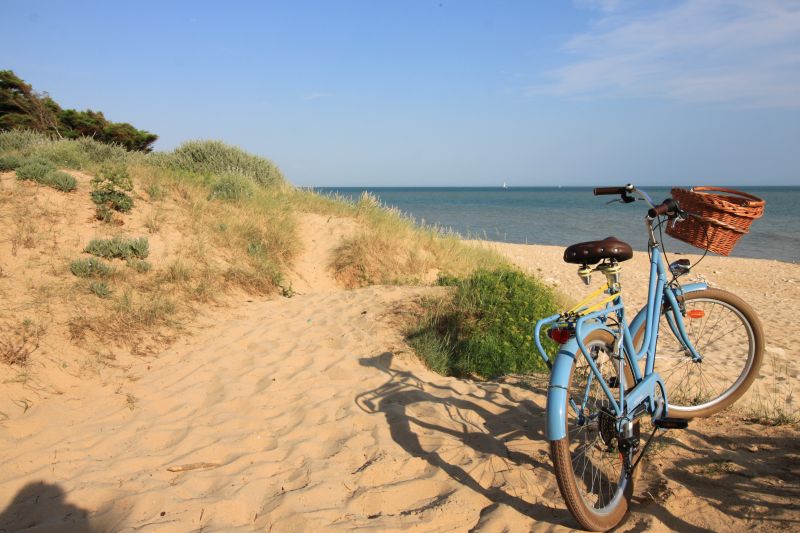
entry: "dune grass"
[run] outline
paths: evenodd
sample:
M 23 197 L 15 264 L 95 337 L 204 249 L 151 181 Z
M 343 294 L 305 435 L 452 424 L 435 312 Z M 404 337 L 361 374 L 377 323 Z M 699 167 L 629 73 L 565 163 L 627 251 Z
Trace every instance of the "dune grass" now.
M 147 237 L 131 238 L 120 236 L 116 236 L 109 239 L 92 239 L 85 248 L 84 251 L 93 255 L 104 258 L 114 258 L 129 259 L 134 258 L 145 259 L 149 254 L 149 243 Z
M 455 235 L 444 232 L 439 228 L 418 226 L 413 220 L 396 209 L 384 206 L 372 195 L 364 193 L 352 207 L 353 216 L 361 223 L 362 231 L 344 240 L 335 250 L 331 265 L 335 277 L 347 287 L 356 287 L 375 284 L 416 284 L 434 280 L 440 271 L 454 276 L 467 274 L 478 268 L 491 268 L 506 265 L 506 260 L 494 252 L 466 245 Z
M 16 170 L 17 179 L 22 180 L 33 181 L 53 188 L 65 192 L 72 192 L 77 186 L 77 182 L 75 178 L 64 172 L 58 170 L 54 164 L 47 160 L 39 157 L 32 157 L 21 161 Z
M 101 144 L 90 139 L 58 140 L 26 131 L 0 132 L 0 156 L 37 164 L 32 171 L 45 175 L 54 168 L 76 169 L 93 176 L 92 190 L 83 192 L 112 215 L 101 219 L 111 223 L 98 228 L 99 235 L 83 247 L 67 250 L 67 257 L 84 250 L 97 258 L 65 259 L 75 287 L 61 297 L 77 309 L 67 325 L 74 342 L 102 341 L 135 346 L 135 350 L 148 351 L 173 334 L 204 305 L 241 291 L 249 295 L 293 295 L 286 276 L 302 246 L 298 233 L 299 216 L 307 212 L 354 219 L 361 230 L 339 242 L 329 266 L 333 275 L 347 288 L 373 284 L 432 283 L 440 273 L 463 277 L 480 268 L 495 268 L 507 264 L 498 254 L 466 245 L 456 237 L 433 227 L 421 227 L 399 211 L 387 208 L 367 194 L 355 202 L 289 186 L 276 164 L 217 141 L 191 141 L 171 152 L 146 154 L 128 152 L 117 146 Z M 150 244 L 141 231 L 157 236 L 169 233 L 169 246 L 165 256 L 150 257 Z M 127 267 L 114 267 L 100 260 L 125 260 Z M 26 241 L 16 248 L 23 249 L 44 245 L 38 240 L 28 246 Z M 132 216 L 139 216 L 138 226 L 131 226 Z

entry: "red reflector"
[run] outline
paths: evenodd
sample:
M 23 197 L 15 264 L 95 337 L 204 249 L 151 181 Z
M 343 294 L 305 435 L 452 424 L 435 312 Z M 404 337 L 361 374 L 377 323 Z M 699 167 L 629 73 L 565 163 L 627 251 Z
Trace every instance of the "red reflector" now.
M 690 318 L 703 318 L 705 314 L 703 310 L 699 309 L 695 309 L 687 311 L 687 316 Z
M 561 328 L 553 328 L 548 331 L 548 336 L 553 340 L 559 344 L 563 344 L 567 342 L 571 336 L 571 333 L 569 329 Z

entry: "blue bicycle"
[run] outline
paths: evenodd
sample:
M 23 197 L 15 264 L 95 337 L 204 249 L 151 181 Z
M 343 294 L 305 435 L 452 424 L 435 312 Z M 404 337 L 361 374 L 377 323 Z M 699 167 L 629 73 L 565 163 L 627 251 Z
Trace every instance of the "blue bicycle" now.
M 687 216 L 672 197 L 656 206 L 645 192 L 631 186 L 594 189 L 594 195 L 618 195 L 625 204 L 642 198 L 649 206 L 646 222 L 650 271 L 647 303 L 629 323 L 623 302 L 620 264 L 633 256 L 631 246 L 614 238 L 575 244 L 565 250 L 564 261 L 579 265 L 578 274 L 588 286 L 593 272 L 604 274 L 605 285 L 568 311 L 538 321 L 534 332 L 538 350 L 551 372 L 547 402 L 547 435 L 559 489 L 572 515 L 586 530 L 603 531 L 617 526 L 626 515 L 633 490 L 633 474 L 658 429 L 685 429 L 690 418 L 709 416 L 731 405 L 747 390 L 757 376 L 764 352 L 763 327 L 751 307 L 737 296 L 701 283 L 682 284 L 680 279 L 692 270 L 687 258 L 665 265 L 662 240 L 657 239 L 663 225 Z M 539 337 L 543 327 L 560 348 L 552 360 L 547 354 Z M 649 423 L 653 430 L 642 446 L 641 428 Z

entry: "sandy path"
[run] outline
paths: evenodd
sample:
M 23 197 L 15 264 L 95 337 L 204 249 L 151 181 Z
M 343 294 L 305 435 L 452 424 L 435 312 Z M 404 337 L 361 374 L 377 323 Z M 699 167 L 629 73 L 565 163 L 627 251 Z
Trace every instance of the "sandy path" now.
M 333 249 L 338 245 L 342 238 L 349 236 L 356 232 L 358 228 L 357 222 L 350 218 L 346 218 L 306 213 L 301 216 L 301 224 L 299 224 L 299 236 L 303 243 L 303 249 L 300 255 L 296 260 L 289 277 L 292 290 L 298 294 L 306 294 L 312 292 L 330 292 L 342 289 L 328 273 L 327 268 Z

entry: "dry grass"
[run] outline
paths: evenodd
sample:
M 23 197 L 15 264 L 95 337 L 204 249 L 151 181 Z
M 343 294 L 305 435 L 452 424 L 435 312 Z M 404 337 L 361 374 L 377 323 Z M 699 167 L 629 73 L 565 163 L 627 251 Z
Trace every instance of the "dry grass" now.
M 12 277 L 5 286 L 17 305 L 33 305 L 31 312 L 54 322 L 52 331 L 94 354 L 98 347 L 126 347 L 138 353 L 156 353 L 206 306 L 227 301 L 227 295 L 242 293 L 263 296 L 292 295 L 285 276 L 301 248 L 296 219 L 298 213 L 318 213 L 356 219 L 363 231 L 339 244 L 331 266 L 340 282 L 351 287 L 375 283 L 419 283 L 434 280 L 438 272 L 461 274 L 503 263 L 496 254 L 463 245 L 456 237 L 442 234 L 434 228 L 420 228 L 396 211 L 383 208 L 372 196 L 349 202 L 290 187 L 274 164 L 220 143 L 192 143 L 170 154 L 132 154 L 88 140 L 54 141 L 35 134 L 0 132 L 0 156 L 43 159 L 60 168 L 77 169 L 78 192 L 68 195 L 5 175 L 0 199 L 6 219 L 0 229 L 16 264 Z M 94 220 L 95 205 L 90 197 L 92 177 L 111 166 L 125 170 L 132 183 L 133 209 L 115 214 L 114 225 Z M 108 276 L 87 266 L 91 257 L 84 250 L 106 257 Z
M 752 391 L 746 399 L 742 412 L 743 418 L 750 422 L 772 426 L 795 425 L 800 424 L 800 416 L 793 405 L 796 380 L 790 374 L 789 362 L 772 355 L 767 362 L 772 371 L 770 377 L 756 381 Z
M 20 323 L 7 322 L 2 325 L 2 334 L 0 334 L 0 362 L 14 366 L 26 366 L 29 362 L 30 356 L 39 346 L 40 341 L 46 330 L 43 326 L 29 319 L 25 319 Z
M 466 245 L 455 235 L 445 233 L 435 227 L 421 227 L 397 210 L 383 206 L 374 196 L 365 192 L 353 207 L 354 216 L 361 223 L 363 230 L 354 236 L 343 241 L 336 249 L 330 265 L 336 278 L 347 287 L 355 287 L 374 284 L 420 283 L 433 281 L 439 272 L 459 276 L 468 274 L 479 268 L 493 268 L 506 265 L 507 261 L 494 252 Z

